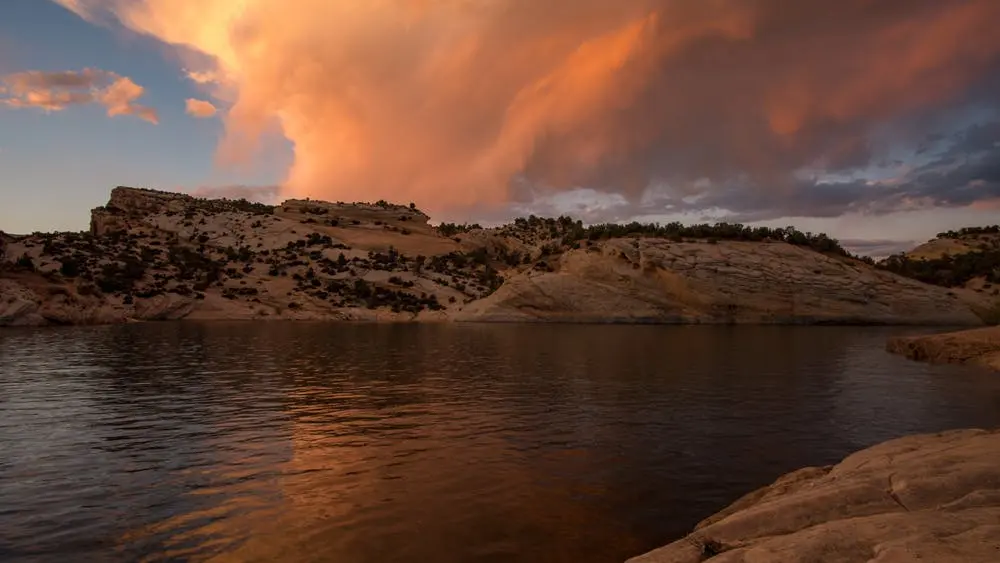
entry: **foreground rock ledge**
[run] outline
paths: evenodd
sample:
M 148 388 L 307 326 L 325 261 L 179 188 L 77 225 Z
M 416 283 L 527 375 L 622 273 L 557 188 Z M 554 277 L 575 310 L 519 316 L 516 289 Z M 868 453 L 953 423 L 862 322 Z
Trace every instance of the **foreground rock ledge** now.
M 972 364 L 1000 370 L 1000 326 L 987 328 L 929 335 L 891 338 L 886 345 L 888 352 L 902 355 L 913 360 L 935 363 L 947 363 Z
M 872 562 L 995 563 L 1000 561 L 1000 431 L 960 430 L 893 440 L 856 453 L 834 466 L 807 468 L 785 475 L 769 486 L 750 493 L 722 511 L 698 524 L 692 535 L 632 560 L 628 563 L 737 563 Z

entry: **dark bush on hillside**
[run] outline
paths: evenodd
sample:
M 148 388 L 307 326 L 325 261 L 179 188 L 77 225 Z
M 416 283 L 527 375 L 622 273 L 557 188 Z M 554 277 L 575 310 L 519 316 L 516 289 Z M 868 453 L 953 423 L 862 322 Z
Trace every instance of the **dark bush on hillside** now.
M 134 286 L 136 282 L 142 279 L 145 273 L 145 265 L 135 257 L 126 257 L 123 262 L 114 262 L 104 265 L 101 270 L 101 277 L 95 281 L 103 293 L 113 293 L 130 291 Z
M 954 255 L 945 255 L 939 258 L 913 260 L 902 254 L 891 256 L 879 264 L 879 267 L 897 274 L 931 284 L 947 287 L 961 286 L 974 278 L 983 277 L 990 283 L 1000 283 L 1000 249 L 977 251 Z
M 153 287 L 136 291 L 133 293 L 134 297 L 145 299 L 155 297 L 163 294 L 163 290 Z
M 404 280 L 398 276 L 393 276 L 388 279 L 388 283 L 395 285 L 407 288 L 411 288 L 415 285 L 413 281 Z
M 432 271 L 440 273 L 448 273 L 452 268 L 460 270 L 465 268 L 469 262 L 465 254 L 458 252 L 452 252 L 445 255 L 434 256 L 430 258 L 430 262 L 428 268 Z
M 461 233 L 463 233 L 483 228 L 478 224 L 466 224 L 442 223 L 437 227 L 440 234 L 444 236 L 449 237 Z
M 362 299 L 369 298 L 373 293 L 371 286 L 365 280 L 361 279 L 356 279 L 353 288 L 356 296 Z
M 257 215 L 272 215 L 275 210 L 275 206 L 249 201 L 244 198 L 238 199 L 230 199 L 214 200 L 222 202 L 217 206 L 227 210 L 232 210 L 241 211 Z M 212 200 L 207 200 L 210 205 L 215 202 Z
M 30 271 L 35 271 L 35 265 L 31 257 L 24 253 L 15 263 L 15 267 L 19 269 Z
M 177 278 L 184 280 L 191 280 L 202 277 L 213 282 L 218 279 L 221 268 L 220 264 L 189 248 L 180 246 L 171 246 L 168 251 L 169 262 L 178 269 Z
M 480 247 L 472 251 L 467 254 L 468 258 L 472 261 L 473 264 L 480 265 L 487 265 L 489 258 L 488 250 L 484 247 Z
M 149 247 L 143 247 L 140 251 L 140 258 L 143 262 L 147 263 L 151 263 L 155 261 L 159 256 L 161 252 L 160 250 L 155 248 Z
M 222 295 L 224 298 L 232 300 L 242 296 L 243 297 L 250 297 L 257 296 L 259 292 L 258 288 L 244 287 L 240 287 L 236 288 L 230 287 L 223 290 Z
M 991 225 L 993 226 L 975 227 L 970 227 L 959 229 L 958 231 L 950 230 L 937 235 L 938 238 L 958 239 L 980 235 L 993 235 L 1000 234 L 1000 225 Z
M 729 241 L 749 241 L 753 242 L 778 241 L 809 248 L 818 252 L 846 256 L 850 255 L 837 240 L 826 235 L 799 231 L 793 227 L 780 228 L 760 227 L 752 227 L 740 224 L 727 223 L 684 225 L 676 221 L 665 225 L 633 222 L 626 224 L 601 224 L 584 227 L 578 224 L 573 224 L 560 218 L 557 223 L 562 226 L 572 225 L 563 238 L 563 243 L 568 244 L 585 238 L 591 241 L 632 236 L 641 236 L 680 240 L 689 238 L 702 240 Z
M 479 282 L 488 289 L 489 294 L 495 291 L 502 285 L 504 280 L 502 276 L 499 276 L 493 268 L 487 265 L 484 271 L 479 278 Z
M 66 247 L 60 242 L 50 238 L 45 241 L 43 246 L 42 255 L 47 255 L 52 256 L 61 254 Z M 52 236 L 50 235 L 40 235 L 43 236 Z
M 322 235 L 318 233 L 310 233 L 307 237 L 305 245 L 309 246 L 320 245 L 332 245 L 333 243 L 332 238 L 327 235 Z
M 65 258 L 61 260 L 60 274 L 68 278 L 73 278 L 78 276 L 82 270 L 82 266 L 80 262 L 73 258 Z
M 558 238 L 562 247 L 578 248 L 577 243 L 627 237 L 654 237 L 680 242 L 686 239 L 725 241 L 749 241 L 753 242 L 776 241 L 805 247 L 823 253 L 844 256 L 851 256 L 836 240 L 825 235 L 799 231 L 793 227 L 780 228 L 752 227 L 735 223 L 726 223 L 686 225 L 676 222 L 666 224 L 633 222 L 624 224 L 609 223 L 584 226 L 582 222 L 567 216 L 556 218 L 542 218 L 531 215 L 526 218 L 515 219 L 513 228 L 524 231 L 533 231 L 549 238 Z M 542 251 L 553 254 L 562 250 L 555 246 L 549 245 Z

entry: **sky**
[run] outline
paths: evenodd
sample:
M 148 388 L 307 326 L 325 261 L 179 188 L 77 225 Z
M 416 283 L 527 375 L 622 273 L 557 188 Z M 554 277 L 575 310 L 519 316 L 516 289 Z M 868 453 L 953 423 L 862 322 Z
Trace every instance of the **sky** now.
M 491 223 L 522 214 L 571 214 L 586 221 L 735 221 L 827 232 L 859 251 L 879 254 L 929 239 L 942 230 L 1000 222 L 1000 3 L 995 0 L 622 0 L 151 0 L 3 0 L 0 23 L 0 229 L 10 232 L 86 228 L 87 209 L 102 204 L 116 184 L 276 202 L 294 196 L 331 200 L 413 202 L 437 219 Z

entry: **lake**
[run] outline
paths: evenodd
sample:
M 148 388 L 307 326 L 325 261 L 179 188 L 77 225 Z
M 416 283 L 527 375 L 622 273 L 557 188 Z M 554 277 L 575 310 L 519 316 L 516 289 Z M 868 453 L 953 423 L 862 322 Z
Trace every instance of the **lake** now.
M 710 327 L 522 325 L 172 324 L 0 330 L 0 559 L 32 561 L 326 561 L 356 563 L 430 562 L 617 562 L 680 537 L 701 519 L 791 469 L 835 462 L 852 451 L 909 433 L 1000 425 L 1000 376 L 979 369 L 918 364 L 883 352 L 885 337 L 912 329 L 840 327 Z

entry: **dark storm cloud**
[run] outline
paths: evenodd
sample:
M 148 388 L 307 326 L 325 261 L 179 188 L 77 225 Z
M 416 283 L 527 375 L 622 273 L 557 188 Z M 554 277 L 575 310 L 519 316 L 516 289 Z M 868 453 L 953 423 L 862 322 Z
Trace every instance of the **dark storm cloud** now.
M 727 216 L 732 220 L 746 222 L 767 220 L 783 217 L 835 217 L 850 213 L 880 215 L 900 211 L 938 207 L 963 207 L 1000 198 L 1000 148 L 985 153 L 969 156 L 962 163 L 953 163 L 943 170 L 941 165 L 919 169 L 891 183 L 870 182 L 859 180 L 823 183 L 801 182 L 785 192 L 742 187 L 714 190 L 694 205 L 684 205 L 689 210 L 696 208 L 720 208 L 732 212 Z
M 994 121 L 975 125 L 954 136 L 954 143 L 944 155 L 945 158 L 959 159 L 967 155 L 1000 150 L 1000 121 Z

